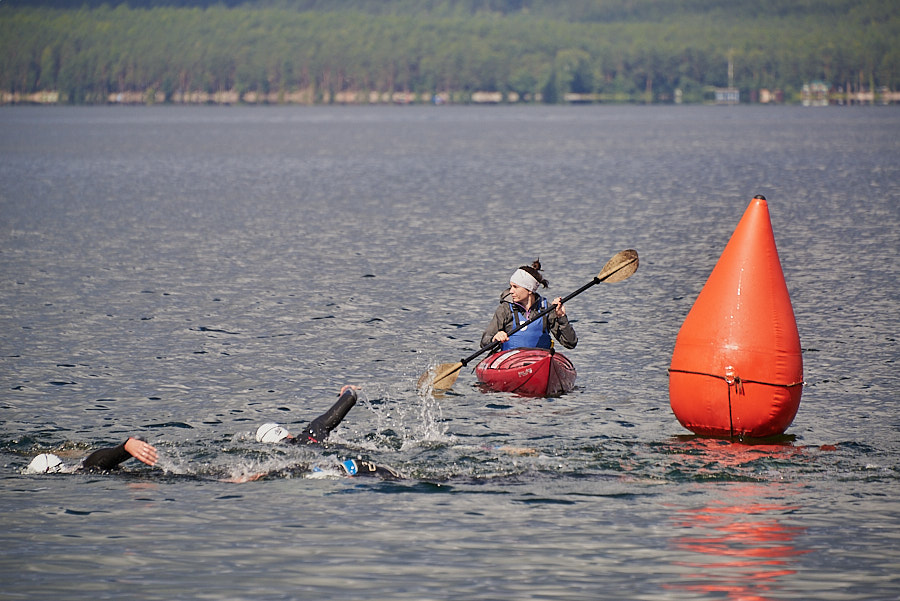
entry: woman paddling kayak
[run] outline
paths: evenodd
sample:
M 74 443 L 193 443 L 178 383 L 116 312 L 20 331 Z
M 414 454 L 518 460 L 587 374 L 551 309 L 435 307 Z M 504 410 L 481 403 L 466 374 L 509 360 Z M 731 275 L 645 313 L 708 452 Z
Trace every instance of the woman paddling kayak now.
M 510 277 L 509 286 L 501 295 L 499 304 L 490 322 L 482 334 L 481 345 L 486 346 L 493 342 L 503 342 L 502 351 L 517 348 L 551 348 L 552 344 L 551 335 L 566 348 L 571 349 L 577 345 L 577 336 L 567 317 L 565 308 L 559 296 L 552 301 L 557 306 L 541 320 L 525 327 L 510 336 L 510 332 L 529 319 L 532 315 L 549 307 L 547 300 L 536 293 L 540 286 L 547 288 L 550 283 L 541 275 L 541 265 L 539 260 L 535 260 L 531 266 L 521 266 Z

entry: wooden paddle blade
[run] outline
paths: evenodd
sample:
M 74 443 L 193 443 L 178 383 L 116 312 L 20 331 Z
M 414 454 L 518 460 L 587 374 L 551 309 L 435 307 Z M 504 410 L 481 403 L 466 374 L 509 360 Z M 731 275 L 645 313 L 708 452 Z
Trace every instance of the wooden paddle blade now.
M 456 363 L 444 363 L 438 365 L 424 373 L 419 379 L 417 385 L 418 390 L 422 391 L 430 387 L 433 390 L 447 390 L 451 388 L 455 382 L 463 365 L 460 361 Z
M 435 376 L 432 385 L 433 390 L 447 390 L 451 388 L 455 382 L 463 366 L 461 362 L 450 364 L 443 364 L 437 367 L 441 368 L 435 370 Z
M 597 277 L 600 281 L 605 281 L 611 283 L 623 281 L 633 275 L 638 268 L 639 264 L 639 260 L 637 251 L 630 249 L 619 252 L 606 263 Z

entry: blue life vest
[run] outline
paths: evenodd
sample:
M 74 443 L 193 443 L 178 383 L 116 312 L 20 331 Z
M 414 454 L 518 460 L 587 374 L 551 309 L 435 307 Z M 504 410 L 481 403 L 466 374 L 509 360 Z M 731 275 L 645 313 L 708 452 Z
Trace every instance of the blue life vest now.
M 552 348 L 552 341 L 546 326 L 547 322 L 546 316 L 537 321 L 529 324 L 520 330 L 512 334 L 507 341 L 503 343 L 501 348 L 505 351 L 517 348 Z M 513 317 L 515 327 L 527 320 L 521 306 L 510 302 L 509 304 Z M 543 311 L 547 306 L 547 301 L 541 296 L 540 301 L 539 311 Z

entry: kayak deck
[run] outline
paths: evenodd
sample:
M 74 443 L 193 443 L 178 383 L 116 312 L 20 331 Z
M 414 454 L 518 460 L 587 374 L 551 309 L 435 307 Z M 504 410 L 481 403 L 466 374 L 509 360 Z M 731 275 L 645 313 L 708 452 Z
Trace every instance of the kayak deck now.
M 573 389 L 576 376 L 575 368 L 569 359 L 562 354 L 550 349 L 518 348 L 512 350 L 496 352 L 483 360 L 477 365 L 475 370 L 477 379 L 492 390 L 500 392 L 513 392 L 525 396 L 557 396 Z

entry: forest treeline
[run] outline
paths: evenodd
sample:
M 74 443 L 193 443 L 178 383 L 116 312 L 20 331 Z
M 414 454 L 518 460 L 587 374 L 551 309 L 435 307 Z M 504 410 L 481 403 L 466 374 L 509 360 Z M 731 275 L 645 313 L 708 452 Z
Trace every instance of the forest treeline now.
M 326 102 L 441 101 L 464 102 L 479 98 L 557 103 L 575 99 L 652 102 L 702 102 L 712 88 L 733 85 L 746 101 L 762 90 L 780 90 L 786 100 L 798 99 L 802 85 L 820 80 L 833 90 L 897 91 L 900 86 L 900 17 L 893 0 L 565 0 L 131 0 L 120 1 L 6 0 L 0 4 L 0 90 L 8 101 L 39 97 L 70 103 L 223 101 L 321 103 Z

